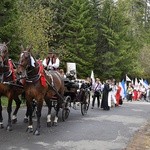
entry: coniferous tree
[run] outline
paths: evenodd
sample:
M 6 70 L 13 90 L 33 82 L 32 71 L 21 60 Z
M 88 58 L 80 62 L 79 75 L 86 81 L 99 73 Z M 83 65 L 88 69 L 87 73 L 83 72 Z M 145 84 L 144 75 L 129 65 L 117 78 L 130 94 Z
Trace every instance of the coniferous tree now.
M 17 28 L 16 19 L 17 21 L 17 11 L 15 7 L 16 1 L 16 0 L 13 1 L 9 0 L 2 0 L 4 1 L 0 1 L 0 42 L 6 42 L 4 43 L 11 42 L 6 46 L 8 46 L 9 52 L 10 57 L 13 59 L 17 59 L 17 57 L 19 54 L 18 50 L 19 38 L 16 32 Z
M 136 62 L 132 61 L 133 60 L 135 55 L 135 51 L 132 46 L 132 42 L 131 41 L 133 40 L 128 34 L 130 23 L 130 19 L 127 15 L 123 15 L 127 13 L 127 7 L 125 7 L 125 1 L 121 1 L 115 2 L 112 0 L 105 0 L 103 4 L 100 16 L 101 16 L 100 21 L 100 26 L 98 42 L 100 46 L 97 50 L 98 55 L 97 59 L 97 63 L 95 65 L 96 71 L 97 73 L 101 73 L 102 78 L 111 78 L 111 77 L 115 78 L 119 78 L 124 74 L 129 72 L 133 73 L 131 72 L 136 68 L 132 67 L 134 66 Z
M 75 62 L 77 65 L 77 70 L 79 73 L 80 77 L 84 77 L 90 75 L 90 71 L 93 67 L 93 53 L 95 49 L 95 37 L 96 33 L 94 27 L 93 29 L 92 15 L 90 10 L 91 10 L 89 3 L 89 1 L 81 0 L 73 0 L 71 5 L 66 10 L 63 16 L 64 21 L 62 27 L 62 36 L 63 38 L 61 42 L 62 43 L 66 44 L 64 45 L 67 52 L 67 54 L 63 57 L 63 61 L 66 62 Z

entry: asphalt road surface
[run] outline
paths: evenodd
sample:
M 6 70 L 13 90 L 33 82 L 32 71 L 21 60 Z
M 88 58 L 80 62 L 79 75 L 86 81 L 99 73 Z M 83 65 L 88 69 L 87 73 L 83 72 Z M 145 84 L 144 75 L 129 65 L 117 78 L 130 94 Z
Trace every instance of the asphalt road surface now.
M 125 148 L 133 135 L 140 127 L 145 125 L 150 118 L 150 103 L 138 101 L 139 102 L 125 102 L 122 106 L 118 107 L 114 107 L 109 111 L 105 111 L 101 109 L 96 108 L 92 109 L 90 107 L 87 116 L 82 116 L 80 110 L 80 106 L 77 107 L 77 110 L 71 109 L 69 117 L 65 122 L 62 122 L 61 117 L 61 111 L 59 112 L 60 116 L 57 128 L 54 126 L 47 128 L 46 121 L 47 107 L 45 106 L 43 107 L 41 121 L 41 132 L 40 136 L 36 136 L 31 133 L 26 132 L 27 124 L 23 123 L 24 114 L 26 109 L 25 108 L 21 108 L 18 113 L 18 122 L 15 124 L 13 124 L 13 131 L 8 132 L 5 128 L 0 130 L 0 150 L 121 150 Z M 4 124 L 6 128 L 7 122 L 7 116 L 6 109 L 4 109 L 3 112 L 4 120 Z M 34 118 L 34 127 L 36 122 L 36 118 Z

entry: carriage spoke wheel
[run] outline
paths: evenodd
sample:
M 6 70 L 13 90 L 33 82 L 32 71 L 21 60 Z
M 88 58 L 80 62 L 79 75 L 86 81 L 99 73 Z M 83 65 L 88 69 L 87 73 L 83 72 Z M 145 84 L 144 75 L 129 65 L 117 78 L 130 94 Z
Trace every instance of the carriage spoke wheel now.
M 64 108 L 62 111 L 62 120 L 65 121 L 69 116 L 70 110 L 68 108 Z
M 89 108 L 90 102 L 90 93 L 88 91 L 85 96 L 84 102 L 81 103 L 81 111 L 82 115 L 86 115 Z
M 62 120 L 65 121 L 69 116 L 70 111 L 70 107 L 71 97 L 70 96 L 66 96 L 65 101 L 64 99 L 65 106 L 62 111 Z

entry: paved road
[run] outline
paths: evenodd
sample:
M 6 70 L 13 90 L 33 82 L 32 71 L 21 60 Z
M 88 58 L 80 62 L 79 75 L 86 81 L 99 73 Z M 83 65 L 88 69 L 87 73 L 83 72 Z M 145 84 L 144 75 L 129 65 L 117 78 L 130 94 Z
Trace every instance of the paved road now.
M 17 124 L 13 125 L 13 131 L 9 132 L 4 129 L 0 129 L 0 150 L 120 150 L 125 148 L 130 139 L 137 130 L 147 122 L 150 118 L 150 103 L 144 102 L 125 102 L 121 107 L 113 108 L 109 111 L 104 111 L 97 108 L 93 109 L 89 109 L 87 116 L 82 116 L 80 112 L 80 107 L 75 110 L 71 109 L 70 116 L 66 122 L 62 122 L 61 118 L 57 127 L 46 128 L 46 118 L 47 108 L 45 107 L 43 108 L 41 122 L 42 120 L 41 131 L 41 136 L 34 136 L 33 134 L 25 132 L 26 130 L 27 124 L 23 123 L 23 118 L 25 113 L 25 109 L 23 108 L 19 111 L 18 116 L 18 120 Z M 6 127 L 7 116 L 5 108 L 3 112 L 4 116 L 4 124 Z

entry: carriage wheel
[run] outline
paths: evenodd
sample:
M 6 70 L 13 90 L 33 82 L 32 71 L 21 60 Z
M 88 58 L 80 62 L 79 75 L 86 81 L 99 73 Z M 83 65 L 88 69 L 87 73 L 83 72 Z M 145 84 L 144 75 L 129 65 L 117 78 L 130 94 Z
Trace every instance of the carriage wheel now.
M 68 108 L 64 108 L 62 111 L 62 120 L 64 121 L 68 118 L 70 111 Z
M 84 102 L 81 103 L 81 111 L 82 115 L 83 115 L 87 114 L 88 108 L 89 110 L 90 100 L 90 92 L 87 92 L 85 96 L 85 98 Z
M 71 97 L 70 96 L 66 96 L 64 101 L 65 103 L 65 108 L 67 108 L 71 107 Z
M 56 101 L 52 101 L 52 107 L 53 107 L 56 112 L 57 110 L 57 102 Z
M 65 103 L 65 106 L 62 111 L 62 120 L 65 121 L 68 117 L 70 112 L 70 108 L 71 98 L 70 96 L 66 96 L 65 101 L 64 99 Z

